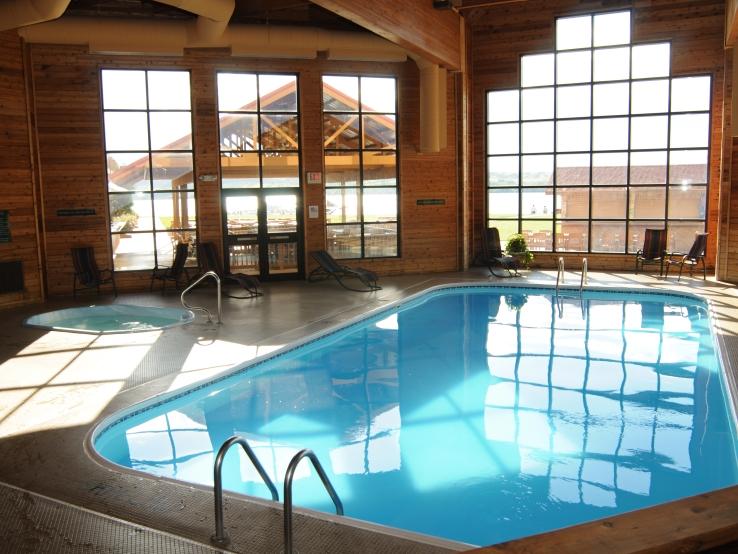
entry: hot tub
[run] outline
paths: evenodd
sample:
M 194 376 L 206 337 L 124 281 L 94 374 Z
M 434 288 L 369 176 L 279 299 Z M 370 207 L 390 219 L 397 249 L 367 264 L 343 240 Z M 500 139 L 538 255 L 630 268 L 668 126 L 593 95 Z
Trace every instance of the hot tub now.
M 127 333 L 160 330 L 182 325 L 192 322 L 195 316 L 190 310 L 181 309 L 121 304 L 69 308 L 35 315 L 28 318 L 24 321 L 25 325 L 44 329 L 96 334 Z

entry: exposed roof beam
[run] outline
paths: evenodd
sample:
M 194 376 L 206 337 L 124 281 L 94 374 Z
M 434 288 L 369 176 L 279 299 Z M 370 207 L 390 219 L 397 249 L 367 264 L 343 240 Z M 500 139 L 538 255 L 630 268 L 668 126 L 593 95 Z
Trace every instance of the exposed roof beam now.
M 726 4 L 726 26 L 725 45 L 729 48 L 735 46 L 736 42 L 738 39 L 738 20 L 736 12 L 738 8 L 738 0 L 728 0 Z
M 517 3 L 523 2 L 528 0 L 463 0 L 454 8 L 460 11 L 477 8 L 493 7 L 504 4 Z
M 407 0 L 400 2 L 396 0 L 375 0 L 368 2 L 353 0 L 310 0 L 315 4 L 357 24 L 427 60 L 453 70 L 461 70 L 461 16 L 452 10 L 435 10 L 429 0 Z

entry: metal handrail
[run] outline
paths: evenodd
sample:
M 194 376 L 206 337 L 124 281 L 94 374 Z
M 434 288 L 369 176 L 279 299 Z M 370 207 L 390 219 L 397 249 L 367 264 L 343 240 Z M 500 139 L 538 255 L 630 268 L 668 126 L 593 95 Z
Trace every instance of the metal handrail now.
M 292 459 L 285 473 L 284 488 L 284 554 L 293 554 L 292 541 L 292 484 L 294 473 L 299 463 L 303 458 L 308 457 L 312 463 L 322 482 L 333 502 L 336 509 L 336 515 L 344 515 L 343 506 L 336 492 L 321 465 L 316 455 L 309 449 L 303 449 L 296 454 Z
M 564 258 L 559 256 L 558 263 L 558 267 L 556 283 L 556 289 L 558 290 L 560 284 L 564 284 L 565 279 L 564 270 L 565 272 L 564 265 Z
M 564 304 L 563 297 L 559 296 L 558 291 L 555 295 L 556 304 L 558 312 L 558 315 L 559 319 L 563 318 L 564 314 Z
M 212 277 L 215 279 L 217 287 L 217 306 L 218 324 L 222 324 L 221 289 L 221 281 L 219 276 L 213 271 L 208 271 L 199 277 L 181 293 L 181 303 L 186 309 L 204 311 L 208 318 L 208 322 L 212 324 L 212 314 L 206 307 L 196 307 L 188 305 L 184 299 L 185 295 L 207 277 Z
M 211 538 L 211 542 L 220 546 L 225 546 L 230 543 L 230 539 L 224 528 L 223 502 L 222 481 L 222 466 L 224 458 L 228 450 L 235 444 L 240 444 L 260 476 L 269 489 L 273 500 L 278 501 L 278 493 L 276 488 L 246 440 L 238 436 L 233 436 L 225 441 L 217 453 L 214 465 L 214 491 L 215 513 L 215 533 Z
M 588 281 L 588 264 L 586 256 L 582 263 L 582 270 L 579 290 L 581 295 L 583 291 L 584 286 Z

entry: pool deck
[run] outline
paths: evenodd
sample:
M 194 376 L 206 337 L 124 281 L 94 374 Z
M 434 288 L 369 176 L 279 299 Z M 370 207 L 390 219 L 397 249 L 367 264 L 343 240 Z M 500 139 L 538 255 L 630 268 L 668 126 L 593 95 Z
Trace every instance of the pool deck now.
M 194 324 L 165 331 L 97 336 L 22 327 L 23 318 L 42 311 L 95 304 L 120 303 L 177 307 L 178 294 L 133 294 L 54 300 L 48 303 L 0 312 L 5 323 L 0 330 L 0 481 L 15 488 L 2 487 L 3 497 L 20 499 L 6 504 L 0 524 L 4 536 L 20 540 L 12 551 L 59 552 L 58 544 L 64 544 L 66 552 L 156 552 L 213 551 L 207 546 L 214 528 L 212 492 L 196 487 L 114 469 L 91 456 L 84 445 L 97 422 L 120 409 L 150 397 L 217 374 L 233 366 L 433 286 L 459 282 L 513 285 L 555 284 L 555 271 L 529 272 L 519 279 L 495 279 L 485 269 L 475 268 L 462 273 L 383 277 L 381 292 L 361 293 L 344 290 L 333 281 L 310 284 L 303 282 L 266 283 L 264 297 L 245 300 L 223 298 L 223 325 L 209 324 L 200 315 Z M 702 495 L 699 505 L 688 503 L 684 509 L 696 521 L 707 511 L 704 523 L 685 526 L 677 517 L 660 516 L 660 530 L 642 529 L 636 533 L 619 518 L 590 524 L 485 550 L 492 552 L 591 552 L 673 551 L 678 538 L 681 552 L 697 551 L 734 539 L 727 528 L 738 527 L 738 494 L 729 489 L 714 494 L 715 501 L 724 504 L 719 518 L 710 511 L 709 495 Z M 332 516 L 313 517 L 296 509 L 295 544 L 301 553 L 374 552 L 440 553 L 467 550 L 469 546 L 407 534 L 401 537 L 368 524 L 349 525 Z M 734 285 L 687 277 L 678 284 L 674 276 L 666 280 L 649 275 L 590 272 L 590 285 L 692 292 L 710 299 L 717 317 L 715 323 L 734 394 L 738 363 L 738 290 Z M 282 506 L 226 495 L 225 527 L 233 540 L 230 550 L 237 552 L 278 553 L 282 546 Z M 35 501 L 72 513 L 81 506 L 86 514 L 124 527 L 130 522 L 129 534 L 165 532 L 161 541 L 110 549 L 110 530 L 90 538 L 69 531 L 76 524 L 68 517 L 52 519 L 32 515 L 27 506 Z M 192 304 L 215 306 L 215 293 L 213 287 L 192 294 Z M 193 550 L 178 550 L 165 542 L 181 537 Z M 611 529 L 622 529 L 638 540 L 625 540 Z M 567 272 L 567 284 L 578 285 L 578 274 Z M 581 542 L 585 536 L 593 536 L 590 546 Z

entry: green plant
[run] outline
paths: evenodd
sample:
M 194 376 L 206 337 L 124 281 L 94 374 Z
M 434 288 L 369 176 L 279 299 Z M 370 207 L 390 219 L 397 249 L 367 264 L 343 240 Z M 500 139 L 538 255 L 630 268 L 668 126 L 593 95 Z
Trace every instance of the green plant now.
M 125 233 L 130 232 L 136 228 L 138 224 L 138 220 L 139 216 L 134 211 L 131 203 L 117 207 L 118 208 L 111 212 L 111 218 L 112 222 L 119 224 L 118 232 Z
M 522 234 L 513 234 L 508 239 L 505 251 L 509 255 L 518 258 L 524 267 L 528 267 L 534 258 L 533 254 L 528 248 L 527 242 L 525 238 Z

